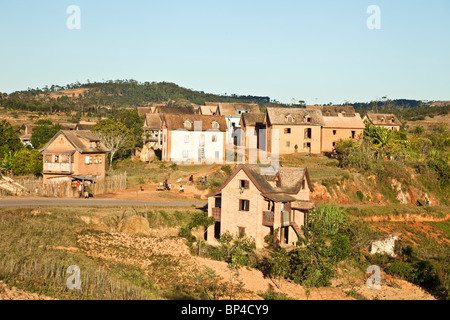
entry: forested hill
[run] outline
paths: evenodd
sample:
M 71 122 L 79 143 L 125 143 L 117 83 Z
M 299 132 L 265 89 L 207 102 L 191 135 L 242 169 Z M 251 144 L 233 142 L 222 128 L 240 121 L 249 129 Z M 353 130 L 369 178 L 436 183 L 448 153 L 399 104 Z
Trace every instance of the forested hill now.
M 158 103 L 172 101 L 187 101 L 195 104 L 202 105 L 207 101 L 222 102 L 239 102 L 264 104 L 270 102 L 270 98 L 266 97 L 247 95 L 222 95 L 212 94 L 185 88 L 173 83 L 165 82 L 147 82 L 141 83 L 134 80 L 109 80 L 111 81 L 99 82 L 75 83 L 63 86 L 53 85 L 35 89 L 29 88 L 23 91 L 17 91 L 8 95 L 2 94 L 0 98 L 0 106 L 8 109 L 47 112 L 64 112 L 94 109 L 97 110 L 102 107 L 119 108 L 145 106 L 151 103 Z
M 357 112 L 363 115 L 369 112 L 394 114 L 402 121 L 407 120 L 411 121 L 420 120 L 424 120 L 427 116 L 431 117 L 448 114 L 450 110 L 450 103 L 443 102 L 439 104 L 431 102 L 426 103 L 418 100 L 401 99 L 389 100 L 372 101 L 367 103 L 349 103 L 349 105 L 353 106 Z
M 112 80 L 101 82 L 90 82 L 89 80 L 85 83 L 74 83 L 62 86 L 58 85 L 52 85 L 34 89 L 30 88 L 26 90 L 14 92 L 8 95 L 0 93 L 0 108 L 11 110 L 20 110 L 47 113 L 54 113 L 58 112 L 69 113 L 73 112 L 90 113 L 99 116 L 107 115 L 124 108 L 134 108 L 140 106 L 148 106 L 153 103 L 169 103 L 175 105 L 193 104 L 202 105 L 206 102 L 231 102 L 258 103 L 262 108 L 270 106 L 296 107 L 296 104 L 283 104 L 266 96 L 240 95 L 230 94 L 220 95 L 184 88 L 174 83 L 166 82 L 138 82 L 134 80 Z M 363 116 L 366 112 L 385 113 L 393 113 L 402 120 L 422 120 L 427 116 L 447 115 L 450 109 L 450 105 L 443 101 L 441 104 L 427 103 L 417 100 L 400 99 L 390 100 L 383 96 L 383 100 L 357 103 L 347 103 Z

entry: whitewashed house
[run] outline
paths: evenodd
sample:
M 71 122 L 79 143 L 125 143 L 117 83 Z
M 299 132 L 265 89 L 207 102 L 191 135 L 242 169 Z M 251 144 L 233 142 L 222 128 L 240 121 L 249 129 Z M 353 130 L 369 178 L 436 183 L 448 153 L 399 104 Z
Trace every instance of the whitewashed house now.
M 186 115 L 164 114 L 162 128 L 162 160 L 178 163 L 221 163 L 225 162 L 227 125 L 224 116 L 196 115 Z

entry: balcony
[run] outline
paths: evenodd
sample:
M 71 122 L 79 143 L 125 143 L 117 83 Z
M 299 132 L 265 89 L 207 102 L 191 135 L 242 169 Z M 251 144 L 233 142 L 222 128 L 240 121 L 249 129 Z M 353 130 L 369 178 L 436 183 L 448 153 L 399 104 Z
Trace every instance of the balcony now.
M 73 163 L 58 163 L 44 162 L 43 167 L 43 172 L 62 173 L 73 173 L 74 167 L 73 168 Z
M 265 226 L 273 226 L 274 222 L 274 212 L 272 211 L 263 211 L 263 219 L 262 224 Z
M 217 222 L 220 222 L 221 220 L 221 208 L 219 207 L 215 207 L 217 208 L 212 208 L 212 215 Z

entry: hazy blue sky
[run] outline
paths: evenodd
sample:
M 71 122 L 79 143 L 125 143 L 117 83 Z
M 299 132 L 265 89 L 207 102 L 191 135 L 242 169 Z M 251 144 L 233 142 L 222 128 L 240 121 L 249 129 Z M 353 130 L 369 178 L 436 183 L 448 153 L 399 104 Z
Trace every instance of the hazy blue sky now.
M 222 0 L 106 1 L 100 0 L 42 1 L 0 0 L 0 91 L 8 92 L 54 84 L 63 85 L 75 82 L 129 79 L 140 81 L 170 81 L 184 87 L 216 94 L 232 93 L 270 96 L 278 101 L 305 100 L 308 104 L 370 101 L 381 97 L 429 100 L 450 100 L 450 0 L 388 0 L 320 0 L 316 1 Z M 65 24 L 70 15 L 65 11 L 69 5 L 77 5 L 81 11 L 81 29 L 69 30 Z M 371 15 L 365 11 L 371 5 L 377 5 L 381 11 L 381 29 L 370 30 L 365 23 Z

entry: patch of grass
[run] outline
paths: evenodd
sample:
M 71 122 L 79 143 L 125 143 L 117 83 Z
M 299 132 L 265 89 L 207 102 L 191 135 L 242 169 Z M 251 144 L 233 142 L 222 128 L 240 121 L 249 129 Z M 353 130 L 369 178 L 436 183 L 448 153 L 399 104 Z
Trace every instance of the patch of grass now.
M 193 214 L 202 211 L 194 209 L 183 211 L 172 209 L 165 209 L 163 210 L 152 210 L 148 211 L 147 215 L 150 227 L 151 228 L 155 228 L 174 227 L 181 226 L 189 222 Z
M 347 212 L 351 215 L 357 217 L 384 216 L 389 216 L 393 215 L 400 216 L 405 216 L 407 215 L 412 216 L 416 215 L 421 216 L 428 216 L 436 218 L 442 218 L 446 216 L 446 212 L 448 212 L 448 208 L 444 206 L 439 206 L 423 207 L 407 205 L 396 203 L 397 204 L 381 205 L 361 205 L 347 208 Z
M 276 292 L 272 290 L 266 290 L 268 291 L 258 293 L 258 296 L 262 297 L 265 300 L 295 300 L 287 295 L 288 294 Z

